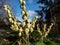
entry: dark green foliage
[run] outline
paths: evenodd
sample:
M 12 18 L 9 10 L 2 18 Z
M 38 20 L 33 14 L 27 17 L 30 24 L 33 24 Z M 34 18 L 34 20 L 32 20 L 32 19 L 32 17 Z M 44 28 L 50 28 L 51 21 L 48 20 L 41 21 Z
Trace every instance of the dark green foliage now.
M 42 41 L 38 41 L 37 44 L 38 45 L 57 45 L 57 43 L 53 41 L 52 41 L 48 38 L 46 38 L 46 39 Z
M 46 44 L 42 42 L 44 41 L 39 41 L 35 44 L 38 45 L 44 45 Z
M 37 31 L 36 30 L 31 33 L 30 34 L 30 42 L 33 43 L 39 41 L 41 37 Z

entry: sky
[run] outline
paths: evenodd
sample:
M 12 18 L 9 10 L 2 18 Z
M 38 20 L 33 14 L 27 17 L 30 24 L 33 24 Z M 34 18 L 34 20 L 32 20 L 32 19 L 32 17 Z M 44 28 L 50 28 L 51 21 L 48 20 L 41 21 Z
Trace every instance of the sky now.
M 21 21 L 23 21 L 22 18 L 21 12 L 22 10 L 21 11 L 19 0 L 6 0 L 6 4 L 8 4 L 12 10 L 13 13 L 16 18 L 17 19 Z M 35 12 L 35 10 L 39 10 L 39 5 L 37 3 L 38 0 L 25 0 L 26 2 L 26 8 L 29 14 L 28 18 L 30 18 L 32 20 L 34 17 L 35 16 L 38 14 Z
M 36 17 L 38 15 L 37 12 L 34 11 L 39 10 L 43 9 L 38 7 L 40 6 L 44 6 L 42 7 L 46 6 L 46 5 L 39 3 L 41 4 L 37 4 L 38 0 L 25 0 L 26 2 L 26 9 L 28 13 L 28 18 L 32 19 L 31 20 L 31 22 L 35 15 Z M 13 13 L 17 20 L 23 21 L 21 13 L 22 9 L 21 10 L 19 0 L 6 0 L 5 4 L 9 5 Z M 45 20 L 46 14 L 46 13 L 42 12 L 43 14 L 43 21 L 47 21 Z M 51 0 L 45 0 L 49 2 Z M 51 1 L 54 2 L 54 0 Z M 50 7 L 46 8 L 49 9 L 49 8 Z M 56 1 L 57 0 L 55 0 L 55 1 Z M 1 2 L 0 1 L 0 3 L 1 3 Z M 40 17 L 41 17 L 41 16 L 40 15 Z

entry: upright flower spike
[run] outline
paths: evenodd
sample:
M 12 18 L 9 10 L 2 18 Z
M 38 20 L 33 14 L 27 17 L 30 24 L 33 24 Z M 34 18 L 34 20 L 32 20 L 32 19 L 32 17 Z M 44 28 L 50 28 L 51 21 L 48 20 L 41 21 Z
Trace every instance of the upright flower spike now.
M 35 23 L 38 17 L 39 16 L 35 16 L 33 20 L 32 21 L 33 25 Z
M 37 30 L 42 37 L 43 34 L 40 28 L 39 29 L 39 24 L 37 24 Z
M 22 17 L 25 22 L 28 18 L 27 17 L 28 14 L 26 10 L 26 5 L 25 7 L 26 3 L 24 0 L 21 0 L 19 1 L 23 3 L 19 3 L 22 5 L 20 6 L 22 10 L 22 14 L 23 16 Z
M 38 17 L 36 16 L 35 16 L 31 23 L 31 27 L 34 28 L 35 27 L 35 23 Z
M 49 27 L 47 33 L 46 31 L 46 36 L 47 36 L 51 29 L 53 25 L 53 23 L 51 23 L 51 25 Z
M 41 38 L 42 40 L 47 37 L 53 25 L 53 23 L 51 23 L 51 24 L 47 30 L 45 29 L 47 28 L 45 23 L 44 25 L 43 30 L 43 32 L 40 30 L 39 25 L 38 23 L 37 26 L 37 30 L 41 36 Z
M 19 30 L 17 21 L 16 20 L 12 14 L 12 12 L 8 5 L 4 5 L 4 9 L 7 11 L 9 19 L 8 17 L 8 19 L 10 23 L 11 27 L 10 28 L 15 31 L 18 31 Z M 12 26 L 12 24 L 13 24 L 13 25 Z M 16 27 L 16 25 L 17 25 L 17 26 Z

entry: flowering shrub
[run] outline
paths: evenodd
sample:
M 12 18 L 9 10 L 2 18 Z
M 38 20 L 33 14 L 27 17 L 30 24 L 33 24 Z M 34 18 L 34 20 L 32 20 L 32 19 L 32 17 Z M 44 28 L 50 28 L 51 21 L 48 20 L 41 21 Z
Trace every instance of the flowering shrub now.
M 14 35 L 18 37 L 17 41 L 16 40 L 13 44 L 17 43 L 16 42 L 20 43 L 18 44 L 21 45 L 19 44 L 23 45 L 21 44 L 26 45 L 30 45 L 30 39 L 29 41 L 30 37 L 31 32 L 33 34 L 34 31 L 37 31 L 39 35 L 41 40 L 43 41 L 45 37 L 46 38 L 47 37 L 53 25 L 53 24 L 52 22 L 48 29 L 47 29 L 46 25 L 48 24 L 44 24 L 43 30 L 42 32 L 39 26 L 39 24 L 37 24 L 37 30 L 34 30 L 35 24 L 36 21 L 38 17 L 36 15 L 35 17 L 32 21 L 31 23 L 29 18 L 27 18 L 28 14 L 27 10 L 26 9 L 26 5 L 25 7 L 26 3 L 24 0 L 19 0 L 21 5 L 20 4 L 20 8 L 23 10 L 21 12 L 23 20 L 25 21 L 23 22 L 19 25 L 17 21 L 14 17 L 12 12 L 9 6 L 8 5 L 4 5 L 5 12 L 6 10 L 8 14 L 8 19 L 10 26 L 11 30 L 17 33 L 15 34 L 14 32 Z M 36 32 L 36 34 L 37 34 L 37 33 Z M 33 36 L 33 38 L 34 38 L 34 37 Z

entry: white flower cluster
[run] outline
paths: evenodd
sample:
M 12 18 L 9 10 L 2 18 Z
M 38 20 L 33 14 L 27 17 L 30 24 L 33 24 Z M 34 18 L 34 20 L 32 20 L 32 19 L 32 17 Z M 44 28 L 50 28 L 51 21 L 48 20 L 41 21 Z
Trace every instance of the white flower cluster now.
M 30 30 L 32 32 L 35 26 L 35 23 L 37 19 L 37 17 L 34 18 L 32 22 L 31 23 L 29 18 L 27 18 L 28 14 L 27 10 L 26 12 L 26 6 L 25 8 L 26 2 L 24 0 L 20 0 L 21 6 L 20 6 L 22 10 L 21 14 L 22 12 L 22 17 L 24 21 L 22 24 L 23 28 L 24 26 L 25 28 L 24 30 L 27 36 L 29 33 Z
M 36 16 L 31 23 L 29 18 L 27 18 L 28 14 L 27 10 L 26 12 L 26 6 L 25 8 L 26 2 L 24 0 L 20 0 L 21 6 L 20 6 L 22 10 L 21 14 L 22 12 L 22 17 L 24 21 L 24 22 L 21 23 L 21 27 L 19 24 L 18 26 L 18 23 L 12 14 L 11 10 L 8 5 L 4 5 L 4 9 L 7 11 L 8 15 L 8 19 L 10 23 L 11 27 L 10 28 L 15 31 L 19 31 L 19 34 L 17 35 L 22 36 L 22 34 L 24 31 L 27 36 L 29 35 L 29 32 L 33 32 L 34 31 L 35 23 L 38 17 Z M 50 31 L 52 26 L 53 26 L 53 22 L 48 29 L 46 32 L 46 24 L 44 24 L 43 33 L 41 30 L 38 23 L 37 27 L 37 30 L 41 36 L 42 37 L 46 37 Z
M 11 25 L 11 27 L 10 28 L 15 31 L 18 31 L 18 26 L 17 22 L 12 14 L 11 10 L 8 5 L 4 5 L 4 9 L 6 10 L 8 14 L 8 18 L 9 22 Z
M 40 29 L 39 24 L 37 25 L 37 29 L 42 39 L 47 37 L 53 25 L 53 23 L 52 22 L 48 29 L 47 30 L 46 24 L 44 24 L 43 31 Z

